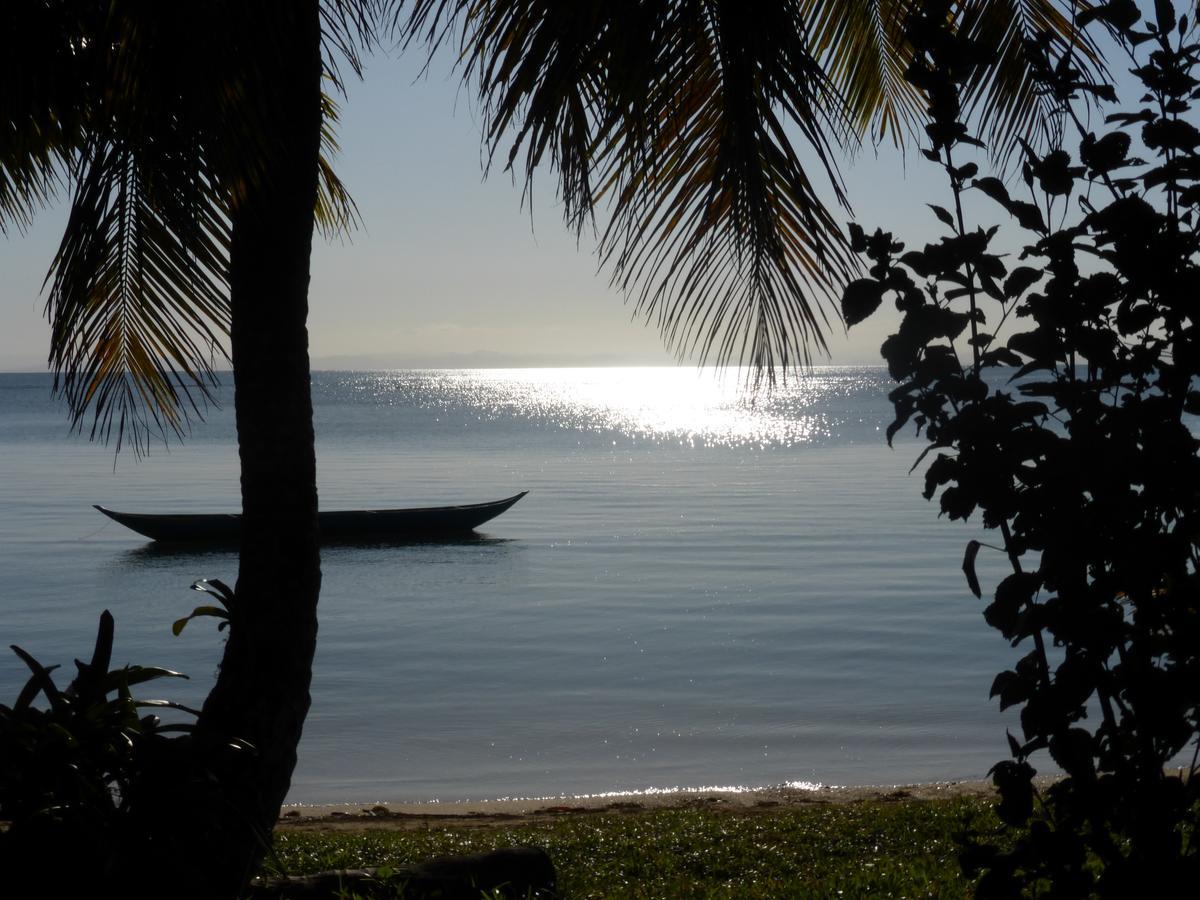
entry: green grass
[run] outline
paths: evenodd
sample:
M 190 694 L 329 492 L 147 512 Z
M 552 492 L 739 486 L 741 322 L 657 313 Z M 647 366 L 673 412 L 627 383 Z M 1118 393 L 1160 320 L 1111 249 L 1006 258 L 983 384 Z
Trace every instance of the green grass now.
M 864 803 L 742 813 L 703 809 L 574 816 L 548 822 L 496 828 L 442 827 L 406 832 L 276 833 L 275 850 L 287 874 L 303 874 L 325 869 L 407 865 L 440 854 L 478 853 L 501 847 L 534 846 L 546 849 L 557 867 L 562 898 L 842 897 L 959 898 L 972 896 L 971 884 L 959 872 L 956 837 L 966 827 L 991 830 L 998 824 L 987 803 L 959 799 L 926 802 Z

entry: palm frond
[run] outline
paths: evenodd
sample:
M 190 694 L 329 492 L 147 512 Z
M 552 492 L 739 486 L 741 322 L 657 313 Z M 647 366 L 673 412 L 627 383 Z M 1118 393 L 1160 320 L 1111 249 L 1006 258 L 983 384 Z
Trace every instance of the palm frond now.
M 812 348 L 824 350 L 836 285 L 854 269 L 839 228 L 815 187 L 788 130 L 793 128 L 813 156 L 836 202 L 846 204 L 829 137 L 844 132 L 847 123 L 838 97 L 809 50 L 797 7 L 783 4 L 749 13 L 734 3 L 696 4 L 671 23 L 673 33 L 647 105 L 657 115 L 640 125 L 647 133 L 646 145 L 618 146 L 600 157 L 605 169 L 604 192 L 612 192 L 611 220 L 601 239 L 601 256 L 613 264 L 615 282 L 634 298 L 636 309 L 656 322 L 669 345 L 704 362 L 749 364 L 757 374 L 773 378 L 777 368 L 810 365 Z
M 47 313 L 52 327 L 50 359 L 56 390 L 66 399 L 74 428 L 144 452 L 152 438 L 183 434 L 211 400 L 216 364 L 225 359 L 230 317 L 227 286 L 230 239 L 229 213 L 245 180 L 270 176 L 265 161 L 271 140 L 252 102 L 257 61 L 238 30 L 238 4 L 153 4 L 114 2 L 98 17 L 79 24 L 78 34 L 61 29 L 56 39 L 66 47 L 79 81 L 70 109 L 85 139 L 66 144 L 62 169 L 72 190 L 69 223 L 48 277 Z M 360 224 L 356 205 L 335 172 L 337 103 L 324 94 L 320 192 L 313 216 L 327 237 L 342 234 Z M 356 44 L 377 4 L 333 0 L 324 7 L 326 68 L 338 79 L 337 58 L 359 72 Z M 10 156 L 29 165 L 42 159 L 16 143 L 1 159 L 6 177 L 24 170 L 7 165 Z M 34 172 L 54 171 L 44 164 Z
M 143 452 L 152 438 L 184 433 L 190 416 L 211 399 L 209 385 L 215 382 L 214 361 L 225 354 L 221 343 L 230 326 L 226 286 L 229 228 L 221 195 L 199 172 L 185 178 L 163 166 L 163 159 L 145 160 L 123 145 L 97 143 L 86 154 L 79 166 L 67 229 L 47 280 L 52 284 L 46 309 L 52 328 L 50 363 L 55 373 L 55 387 L 67 400 L 74 427 L 81 430 L 89 408 L 92 412 L 90 437 L 116 441 L 118 451 L 128 438 L 137 453 Z
M 314 211 L 315 222 L 323 237 L 329 240 L 345 236 L 362 226 L 362 221 L 357 205 L 333 167 L 333 163 L 340 149 L 336 131 L 340 112 L 338 104 L 330 95 L 322 92 L 322 105 L 321 149 L 319 159 L 318 197 Z
M 22 233 L 32 224 L 35 213 L 53 203 L 61 189 L 65 163 L 55 141 L 36 140 L 37 135 L 9 135 L 11 143 L 0 150 L 10 161 L 0 164 L 0 235 L 8 236 L 13 229 Z
M 388 17 L 389 1 L 399 4 L 402 0 L 322 0 L 319 8 L 324 79 L 340 97 L 346 97 L 346 81 L 342 66 L 348 66 L 353 76 L 361 80 L 364 70 L 363 53 L 378 48 L 381 23 Z M 321 91 L 322 119 L 317 198 L 314 214 L 316 226 L 326 240 L 343 239 L 363 225 L 356 203 L 334 168 L 333 163 L 340 149 L 336 134 L 340 108 L 335 98 L 325 91 Z
M 490 161 L 500 152 L 508 169 L 524 168 L 527 192 L 532 186 L 532 174 L 544 160 L 558 173 L 565 218 L 577 229 L 589 222 L 596 199 L 592 182 L 595 150 L 606 132 L 624 126 L 628 134 L 643 133 L 650 114 L 641 101 L 650 74 L 647 70 L 654 53 L 650 40 L 654 4 L 588 2 L 573 5 L 518 1 L 474 5 L 463 18 L 463 39 L 464 79 L 475 84 L 485 111 L 485 132 Z M 508 140 L 507 154 L 500 148 Z
M 222 11 L 217 4 L 186 5 L 115 2 L 103 6 L 103 14 L 85 23 L 83 38 L 73 46 L 83 80 L 78 103 L 85 140 L 70 162 L 72 194 L 67 228 L 46 280 L 50 287 L 46 309 L 51 325 L 50 365 L 55 374 L 55 389 L 66 399 L 74 427 L 81 430 L 90 410 L 92 437 L 132 445 L 140 454 L 154 436 L 180 435 L 211 398 L 215 361 L 225 357 L 223 342 L 229 327 L 227 284 L 229 194 L 221 175 L 229 149 L 226 124 L 216 113 L 237 88 L 227 80 L 219 41 Z
M 73 51 L 80 43 L 83 26 L 70 4 L 16 1 L 0 5 L 0 234 L 8 234 L 11 227 L 21 232 L 30 225 L 35 212 L 53 202 L 62 186 L 65 165 L 81 141 L 79 94 L 84 81 L 78 54 Z
M 1054 103 L 1040 91 L 1025 47 L 1042 32 L 1050 35 L 1056 52 L 1074 47 L 1076 63 L 1093 79 L 1103 74 L 1103 64 L 1096 43 L 1075 25 L 1075 14 L 1091 5 L 1083 0 L 964 0 L 951 4 L 950 16 L 993 62 L 979 68 L 965 95 L 996 161 L 1006 163 L 1021 138 L 1037 144 L 1057 139 Z M 898 147 L 923 124 L 925 99 L 904 77 L 913 55 L 903 27 L 915 0 L 806 0 L 804 8 L 812 37 L 814 53 L 845 98 L 859 133 L 878 143 L 889 136 Z
M 808 26 L 813 55 L 820 61 L 832 82 L 844 97 L 858 136 L 869 135 L 876 144 L 890 138 L 894 146 L 902 146 L 908 134 L 915 133 L 923 122 L 924 100 L 919 90 L 904 78 L 914 53 L 903 28 L 913 0 L 803 0 L 802 14 Z
M 378 45 L 378 23 L 386 17 L 386 2 L 382 0 L 322 0 L 319 7 L 323 67 L 326 78 L 340 95 L 345 96 L 345 82 L 342 72 L 342 63 L 348 65 L 353 75 L 361 80 L 363 72 L 362 52 Z
M 813 348 L 823 349 L 836 285 L 855 267 L 840 230 L 808 173 L 817 168 L 834 203 L 846 203 L 831 145 L 851 127 L 837 91 L 811 54 L 800 0 L 745 6 L 728 0 L 677 0 L 558 3 L 549 0 L 415 0 L 403 28 L 406 39 L 434 45 L 458 34 L 465 76 L 476 87 L 484 112 L 486 146 L 512 170 L 522 169 L 528 192 L 536 169 L 546 163 L 556 172 L 566 220 L 577 229 L 587 225 L 598 203 L 607 203 L 609 219 L 601 234 L 600 252 L 614 279 L 677 352 L 719 363 L 745 362 L 770 378 L 778 367 L 808 364 Z M 793 143 L 797 138 L 808 149 L 806 159 Z
M 977 78 L 968 86 L 964 99 L 966 107 L 977 120 L 993 159 L 1003 166 L 1009 164 L 1021 138 L 1038 145 L 1057 142 L 1060 136 L 1055 101 L 1038 87 L 1026 46 L 1043 33 L 1050 37 L 1052 50 L 1059 55 L 1072 51 L 1075 64 L 1091 80 L 1102 80 L 1105 70 L 1100 51 L 1092 38 L 1075 24 L 1076 14 L 1094 4 L 1080 0 L 967 0 L 963 5 L 959 28 L 994 57 L 992 63 L 977 70 Z
M 847 205 L 833 153 L 866 136 L 899 144 L 923 122 L 925 99 L 904 77 L 914 55 L 904 25 L 914 0 L 787 0 L 754 4 L 706 0 L 413 0 L 402 17 L 397 3 L 390 8 L 405 43 L 422 42 L 432 49 L 456 40 L 465 79 L 474 86 L 483 108 L 487 157 L 523 174 L 526 194 L 539 166 L 554 170 L 566 221 L 578 231 L 591 222 L 598 204 L 607 202 L 608 222 L 600 231 L 600 258 L 640 314 L 655 322 L 675 351 L 719 363 L 744 362 L 769 375 L 775 367 L 809 363 L 839 313 L 832 301 L 856 267 L 828 205 Z M 949 14 L 999 61 L 966 90 L 995 149 L 1053 126 L 1024 51 L 1025 38 L 1047 28 L 1063 46 L 1074 41 L 1085 64 L 1099 66 L 1096 49 L 1077 33 L 1067 11 L 1084 0 L 960 0 Z

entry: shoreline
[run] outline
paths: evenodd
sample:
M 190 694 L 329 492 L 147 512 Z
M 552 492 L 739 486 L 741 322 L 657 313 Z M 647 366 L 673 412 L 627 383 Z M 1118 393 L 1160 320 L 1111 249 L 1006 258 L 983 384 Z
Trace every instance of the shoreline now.
M 915 784 L 843 786 L 817 785 L 768 787 L 748 790 L 720 787 L 619 792 L 473 801 L 441 801 L 358 804 L 287 804 L 282 810 L 278 825 L 286 830 L 389 830 L 463 825 L 486 827 L 547 820 L 571 815 L 624 814 L 661 810 L 702 808 L 743 813 L 774 811 L 820 805 L 871 802 L 891 803 L 955 798 L 986 799 L 996 796 L 990 780 L 964 780 Z M 1052 783 L 1054 776 L 1042 776 L 1034 780 L 1040 785 Z

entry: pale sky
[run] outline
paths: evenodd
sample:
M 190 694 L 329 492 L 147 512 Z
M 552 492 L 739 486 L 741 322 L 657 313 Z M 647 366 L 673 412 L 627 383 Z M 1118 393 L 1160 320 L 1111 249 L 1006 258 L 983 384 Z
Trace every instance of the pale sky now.
M 446 64 L 433 66 L 427 78 L 417 79 L 420 59 L 414 52 L 397 59 L 373 58 L 362 83 L 351 83 L 340 132 L 342 152 L 336 166 L 360 208 L 365 225 L 344 244 L 317 239 L 313 259 L 309 328 L 314 368 L 635 363 L 673 363 L 654 328 L 637 319 L 597 266 L 590 235 L 578 244 L 563 226 L 550 178 L 543 179 L 531 211 L 521 207 L 521 190 L 500 170 L 482 180 L 479 124 L 470 99 Z M 0 371 L 44 371 L 49 339 L 41 284 L 61 236 L 65 209 L 44 211 L 28 234 L 0 238 Z M 888 146 L 875 153 L 869 149 L 842 168 L 858 222 L 893 228 L 914 242 L 932 239 L 939 227 L 924 205 L 931 190 L 945 204 L 945 189 L 936 172 L 910 149 L 907 163 Z M 835 322 L 829 337 L 833 364 L 879 364 L 878 347 L 896 322 L 884 311 L 846 336 Z

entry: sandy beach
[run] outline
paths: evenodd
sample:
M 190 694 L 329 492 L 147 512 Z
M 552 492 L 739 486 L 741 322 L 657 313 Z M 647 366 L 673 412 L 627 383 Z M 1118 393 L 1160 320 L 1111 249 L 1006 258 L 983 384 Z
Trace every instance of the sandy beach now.
M 403 830 L 451 825 L 487 827 L 529 822 L 565 816 L 610 813 L 635 813 L 647 810 L 702 807 L 742 812 L 762 812 L 820 804 L 920 801 L 951 797 L 993 797 L 994 789 L 989 781 L 952 781 L 921 784 L 848 786 L 774 787 L 751 790 L 693 789 L 530 798 L 509 798 L 485 801 L 310 805 L 298 804 L 284 807 L 278 826 L 285 830 Z M 1049 783 L 1052 778 L 1039 778 L 1040 783 Z

